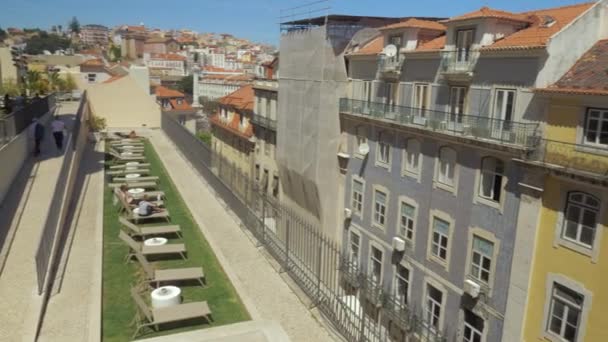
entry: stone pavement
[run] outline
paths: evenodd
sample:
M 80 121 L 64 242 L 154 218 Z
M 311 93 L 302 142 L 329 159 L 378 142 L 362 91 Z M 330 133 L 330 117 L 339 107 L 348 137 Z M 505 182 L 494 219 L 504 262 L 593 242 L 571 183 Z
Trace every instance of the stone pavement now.
M 253 244 L 207 186 L 203 178 L 197 173 L 177 150 L 177 148 L 162 131 L 151 131 L 150 139 L 164 165 L 203 233 L 210 244 L 254 319 L 272 320 L 280 323 L 292 341 L 299 342 L 333 341 L 332 336 L 304 305 L 262 254 Z
M 42 147 L 42 155 L 34 159 L 28 159 L 15 183 L 27 182 L 24 192 L 10 190 L 5 200 L 14 203 L 19 203 L 16 216 L 5 212 L 9 206 L 0 206 L 0 227 L 10 230 L 9 238 L 2 247 L 2 255 L 6 255 L 4 266 L 0 275 L 0 341 L 33 341 L 41 308 L 42 298 L 38 293 L 36 269 L 34 259 L 38 245 L 40 236 L 45 223 L 63 160 L 63 154 L 56 152 L 51 132 L 47 129 Z M 59 114 L 74 114 L 77 109 L 77 103 L 64 103 L 59 110 Z M 7 218 L 12 218 L 9 223 Z
M 72 225 L 66 241 L 66 246 L 61 257 L 60 267 L 57 273 L 52 294 L 47 306 L 38 341 L 63 341 L 67 342 L 94 341 L 99 341 L 101 332 L 101 299 L 103 228 L 103 203 L 104 183 L 103 164 L 103 142 L 96 145 L 88 145 L 84 153 L 80 168 L 84 175 L 81 194 L 78 200 Z
M 289 342 L 288 337 L 280 325 L 274 321 L 249 321 L 207 329 L 203 329 L 142 340 L 142 342 L 237 342 Z

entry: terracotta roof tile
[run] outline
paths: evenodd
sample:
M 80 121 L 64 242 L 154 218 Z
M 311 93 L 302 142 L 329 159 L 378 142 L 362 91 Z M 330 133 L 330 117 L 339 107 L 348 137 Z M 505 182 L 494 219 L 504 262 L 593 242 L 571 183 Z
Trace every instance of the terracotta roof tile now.
M 223 122 L 219 116 L 219 112 L 211 117 L 211 123 L 224 128 L 232 133 L 237 135 L 248 140 L 250 138 L 253 136 L 253 126 L 250 122 L 247 126 L 243 132 L 240 128 L 240 113 L 234 113 L 231 122 Z
M 491 18 L 523 22 L 529 22 L 529 18 L 527 16 L 510 12 L 492 9 L 484 6 L 480 9 L 476 11 L 472 12 L 459 16 L 450 18 L 442 22 L 449 23 L 459 21 L 472 19 Z
M 187 58 L 181 55 L 175 54 L 170 54 L 154 53 L 156 54 L 151 54 L 150 57 L 152 59 L 173 60 L 180 61 L 185 61 L 188 59 Z
M 542 92 L 575 94 L 588 95 L 608 95 L 608 71 L 606 67 L 608 64 L 608 39 L 599 41 L 579 59 L 567 73 L 554 84 L 547 88 L 537 89 L 537 91 Z
M 96 58 L 97 59 L 89 59 L 79 65 L 81 66 L 104 66 L 104 62 L 100 59 Z
M 370 41 L 357 51 L 351 53 L 351 55 L 376 55 L 380 53 L 384 47 L 384 38 L 382 35 L 375 38 Z
M 387 30 L 401 28 L 419 28 L 432 30 L 445 31 L 446 27 L 442 24 L 436 21 L 422 20 L 414 18 L 410 18 L 402 22 L 397 23 L 388 25 L 380 28 L 380 30 Z
M 219 99 L 219 103 L 224 105 L 231 106 L 237 109 L 253 111 L 254 97 L 254 91 L 252 85 L 245 85 L 234 92 L 223 97 Z
M 445 45 L 446 41 L 446 37 L 447 36 L 443 35 L 429 41 L 418 46 L 416 50 L 412 51 L 415 52 L 420 52 L 437 51 L 443 49 Z
M 155 93 L 157 97 L 183 97 L 186 96 L 182 93 L 176 90 L 170 89 L 166 87 L 162 86 L 157 86 L 155 89 Z
M 531 25 L 502 39 L 487 47 L 482 50 L 507 49 L 517 47 L 540 47 L 545 46 L 550 38 L 588 9 L 596 3 L 584 3 L 575 5 L 532 11 L 521 13 L 531 19 Z M 544 22 L 550 18 L 556 21 L 552 25 L 544 25 Z

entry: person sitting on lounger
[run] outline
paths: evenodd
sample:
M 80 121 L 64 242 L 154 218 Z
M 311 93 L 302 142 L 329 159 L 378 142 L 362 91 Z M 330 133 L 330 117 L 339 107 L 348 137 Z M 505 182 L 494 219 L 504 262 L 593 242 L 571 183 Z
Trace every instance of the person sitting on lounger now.
M 164 211 L 164 209 L 150 202 L 148 196 L 144 195 L 138 206 L 139 213 L 137 213 L 141 216 L 148 216 L 154 213 L 156 213 Z
M 119 191 L 120 196 L 124 199 L 126 203 L 133 206 L 137 205 L 140 201 L 139 199 L 135 199 L 128 191 L 128 185 L 124 184 L 120 186 Z
M 132 139 L 137 138 L 137 136 L 136 132 L 132 130 L 128 135 L 128 138 Z

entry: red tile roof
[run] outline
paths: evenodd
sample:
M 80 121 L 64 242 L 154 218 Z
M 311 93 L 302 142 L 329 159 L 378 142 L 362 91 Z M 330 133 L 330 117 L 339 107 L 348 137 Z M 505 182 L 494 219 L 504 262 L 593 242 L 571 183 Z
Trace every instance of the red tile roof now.
M 252 85 L 245 85 L 234 92 L 223 97 L 219 99 L 219 103 L 224 105 L 231 106 L 237 109 L 244 110 L 253 111 L 254 97 L 254 91 Z
M 529 18 L 525 15 L 513 13 L 510 12 L 492 9 L 484 6 L 480 9 L 476 11 L 472 12 L 459 16 L 450 18 L 444 21 L 442 21 L 447 23 L 466 20 L 473 19 L 491 18 L 500 19 L 513 21 L 524 22 L 529 22 Z
M 101 83 L 111 83 L 120 79 L 121 79 L 127 75 L 115 75 L 117 76 L 112 76 L 112 77 L 108 79 Z
M 157 86 L 155 89 L 155 93 L 157 97 L 182 97 L 186 96 L 182 93 L 176 90 L 171 89 L 163 86 Z
M 445 45 L 446 41 L 446 37 L 447 36 L 443 35 L 422 44 L 420 44 L 414 52 L 418 52 L 437 51 L 443 49 Z
M 351 55 L 376 55 L 380 53 L 384 47 L 384 38 L 382 35 L 373 39 L 367 43 L 357 51 L 351 53 Z
M 193 109 L 189 103 L 184 99 L 181 102 L 181 103 L 182 104 L 178 103 L 177 99 L 171 99 L 169 101 L 171 105 L 173 110 L 191 110 Z
M 180 61 L 185 61 L 188 59 L 187 58 L 181 55 L 175 54 L 167 54 L 155 53 L 150 55 L 150 58 L 153 59 L 171 60 Z
M 536 89 L 537 92 L 589 95 L 608 95 L 608 39 L 599 41 L 579 59 L 567 73 L 554 84 L 546 88 Z
M 243 132 L 240 128 L 240 115 L 243 115 L 235 112 L 230 122 L 223 122 L 218 113 L 211 117 L 211 123 L 223 128 L 232 133 L 245 139 L 249 140 L 253 135 L 253 126 L 250 122 Z
M 104 66 L 104 62 L 100 59 L 96 58 L 97 59 L 89 59 L 79 65 L 81 66 Z
M 397 23 L 388 25 L 380 28 L 380 30 L 386 30 L 402 28 L 416 28 L 427 29 L 432 30 L 445 31 L 446 27 L 442 24 L 436 21 L 422 20 L 414 18 L 410 18 L 402 22 Z

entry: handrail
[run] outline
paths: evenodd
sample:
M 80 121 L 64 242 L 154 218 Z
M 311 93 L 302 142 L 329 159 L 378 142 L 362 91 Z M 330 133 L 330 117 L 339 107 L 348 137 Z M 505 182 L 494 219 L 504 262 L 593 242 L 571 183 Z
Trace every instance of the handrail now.
M 479 57 L 480 53 L 478 49 L 456 49 L 449 51 L 441 51 L 441 72 L 446 73 L 469 73 L 473 71 Z
M 528 161 L 541 163 L 547 166 L 561 168 L 571 172 L 581 171 L 603 179 L 608 179 L 608 147 L 602 147 L 585 144 L 580 144 L 544 139 L 540 141 L 537 149 L 525 157 Z

